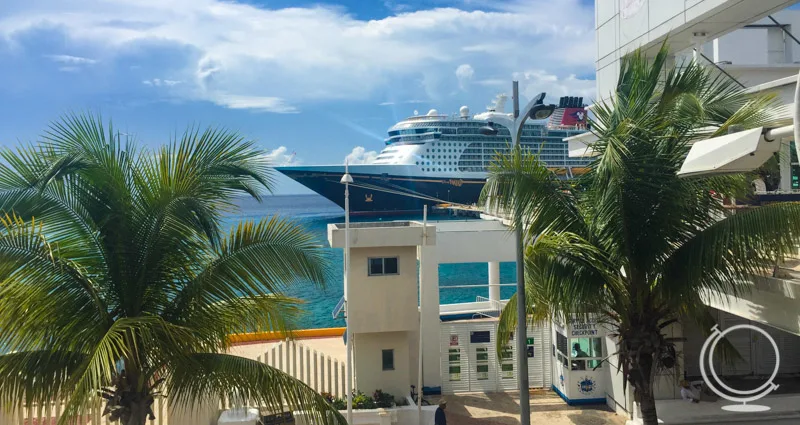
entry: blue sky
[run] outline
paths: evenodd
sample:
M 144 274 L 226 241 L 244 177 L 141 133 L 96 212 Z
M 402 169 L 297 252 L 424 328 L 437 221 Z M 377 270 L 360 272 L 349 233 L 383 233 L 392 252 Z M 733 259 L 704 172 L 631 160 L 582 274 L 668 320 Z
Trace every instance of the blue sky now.
M 510 91 L 510 80 L 518 77 L 524 95 L 547 91 L 551 99 L 568 94 L 590 98 L 594 93 L 594 18 L 592 0 L 333 0 L 329 2 L 185 0 L 4 0 L 0 5 L 0 142 L 5 147 L 36 139 L 51 121 L 68 111 L 97 111 L 146 145 L 155 146 L 192 124 L 222 126 L 240 131 L 270 153 L 275 163 L 327 164 L 364 161 L 381 149 L 385 130 L 401 118 L 436 107 L 440 112 L 455 112 L 462 104 L 480 112 L 497 93 Z M 300 193 L 303 187 L 281 178 L 277 193 Z

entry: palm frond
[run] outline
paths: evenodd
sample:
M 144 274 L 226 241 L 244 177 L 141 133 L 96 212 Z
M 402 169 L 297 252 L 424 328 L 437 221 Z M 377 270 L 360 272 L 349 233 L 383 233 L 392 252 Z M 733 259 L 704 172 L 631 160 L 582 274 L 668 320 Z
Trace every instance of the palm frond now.
M 318 393 L 300 381 L 274 368 L 250 359 L 224 354 L 198 353 L 190 356 L 190 361 L 172 368 L 167 388 L 173 403 L 183 404 L 196 400 L 226 398 L 236 404 L 262 406 L 274 412 L 281 412 L 287 410 L 303 412 L 309 416 L 309 422 L 327 425 L 343 425 L 347 422 L 340 413 Z
M 586 227 L 582 217 L 576 207 L 570 187 L 566 185 L 542 162 L 538 156 L 529 152 L 523 152 L 521 148 L 515 146 L 509 155 L 497 155 L 489 169 L 487 182 L 481 194 L 481 203 L 495 209 L 503 210 L 519 217 L 525 217 L 525 225 L 529 234 L 535 235 L 547 229 L 566 230 L 581 234 Z
M 702 230 L 672 253 L 663 266 L 663 280 L 657 287 L 664 299 L 683 303 L 682 295 L 700 291 L 708 294 L 721 293 L 738 296 L 748 289 L 751 276 L 766 274 L 778 262 L 797 249 L 797 242 L 800 238 L 800 203 L 777 203 L 738 213 L 725 218 Z

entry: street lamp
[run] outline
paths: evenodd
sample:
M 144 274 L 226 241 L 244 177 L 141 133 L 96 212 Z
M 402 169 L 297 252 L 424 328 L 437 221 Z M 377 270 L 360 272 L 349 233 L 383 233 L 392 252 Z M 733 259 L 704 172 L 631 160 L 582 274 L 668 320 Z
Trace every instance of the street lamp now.
M 346 300 L 349 294 L 350 249 L 350 225 L 349 220 L 350 216 L 349 199 L 349 185 L 353 183 L 353 179 L 349 172 L 349 166 L 346 161 L 345 173 L 339 182 L 345 185 L 345 248 L 344 257 L 345 261 L 344 282 L 345 311 L 346 329 L 346 377 L 347 411 L 347 424 L 353 425 L 352 400 L 353 375 L 352 358 L 352 334 L 349 328 L 349 305 Z
M 516 230 L 517 314 L 518 325 L 516 342 L 518 377 L 520 396 L 520 425 L 530 425 L 530 410 L 528 369 L 526 340 L 527 336 L 527 315 L 524 279 L 524 254 L 522 216 L 515 211 L 513 218 Z M 525 107 L 522 114 L 520 114 L 519 100 L 519 86 L 517 81 L 513 81 L 513 120 L 504 115 L 493 116 L 487 126 L 481 127 L 478 131 L 484 135 L 493 136 L 498 134 L 498 129 L 494 127 L 494 123 L 508 128 L 514 147 L 520 147 L 520 141 L 523 125 L 528 118 L 539 120 L 548 119 L 557 106 L 551 104 L 547 106 L 543 103 L 546 93 L 541 93 L 534 97 Z

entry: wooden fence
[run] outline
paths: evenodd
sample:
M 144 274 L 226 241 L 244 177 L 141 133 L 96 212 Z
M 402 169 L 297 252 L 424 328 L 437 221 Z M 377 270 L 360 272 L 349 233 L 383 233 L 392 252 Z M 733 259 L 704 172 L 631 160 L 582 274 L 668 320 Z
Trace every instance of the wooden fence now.
M 336 397 L 344 398 L 346 394 L 345 363 L 310 348 L 297 341 L 287 340 L 274 346 L 256 359 L 260 362 L 278 369 L 303 382 L 318 392 L 326 392 Z
M 346 393 L 345 370 L 344 362 L 307 347 L 296 341 L 287 340 L 279 343 L 257 358 L 258 361 L 278 369 L 303 382 L 319 393 L 327 392 L 336 397 L 344 398 Z M 53 403 L 26 406 L 11 412 L 0 411 L 0 425 L 56 425 L 63 412 L 63 403 Z M 117 425 L 119 422 L 111 422 L 107 416 L 102 416 L 104 402 L 99 401 L 80 416 L 75 424 L 86 425 Z M 169 425 L 168 416 L 167 401 L 165 397 L 157 397 L 152 408 L 157 419 L 148 421 L 148 425 Z M 224 409 L 233 407 L 230 402 L 224 400 L 219 407 Z
M 56 425 L 63 412 L 63 404 L 60 402 L 50 402 L 52 403 L 30 405 L 10 412 L 4 411 L 0 411 L 0 425 Z M 79 415 L 75 424 L 84 425 L 116 425 L 120 422 L 113 422 L 109 420 L 108 416 L 102 416 L 102 412 L 105 404 L 99 400 L 91 408 Z M 166 399 L 162 397 L 157 397 L 152 408 L 157 419 L 148 422 L 148 425 L 167 425 L 167 404 Z

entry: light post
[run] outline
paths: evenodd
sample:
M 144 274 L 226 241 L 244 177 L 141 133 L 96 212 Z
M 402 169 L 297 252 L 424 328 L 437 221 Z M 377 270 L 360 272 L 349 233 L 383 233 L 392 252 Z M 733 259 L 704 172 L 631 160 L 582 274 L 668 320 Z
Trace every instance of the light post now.
M 349 165 L 346 163 L 345 173 L 339 182 L 345 185 L 345 246 L 344 257 L 345 261 L 344 282 L 345 311 L 346 329 L 346 365 L 347 423 L 353 425 L 352 402 L 353 373 L 352 360 L 352 334 L 349 328 L 349 306 L 347 299 L 349 292 L 350 249 L 349 196 L 349 185 L 353 183 L 353 179 L 349 172 Z
M 513 219 L 516 230 L 516 261 L 517 295 L 517 338 L 516 343 L 518 378 L 518 386 L 520 393 L 520 425 L 530 425 L 529 381 L 526 343 L 527 339 L 527 315 L 524 279 L 524 255 L 522 218 L 520 213 L 512 209 Z M 528 118 L 537 119 L 547 119 L 553 112 L 556 105 L 545 105 L 543 101 L 546 93 L 541 93 L 532 99 L 525 107 L 522 114 L 520 114 L 518 81 L 513 81 L 513 119 L 503 115 L 494 117 L 489 121 L 489 125 L 481 128 L 480 132 L 485 135 L 496 135 L 499 131 L 492 127 L 492 123 L 500 124 L 509 130 L 513 146 L 521 149 L 520 140 L 524 123 Z

